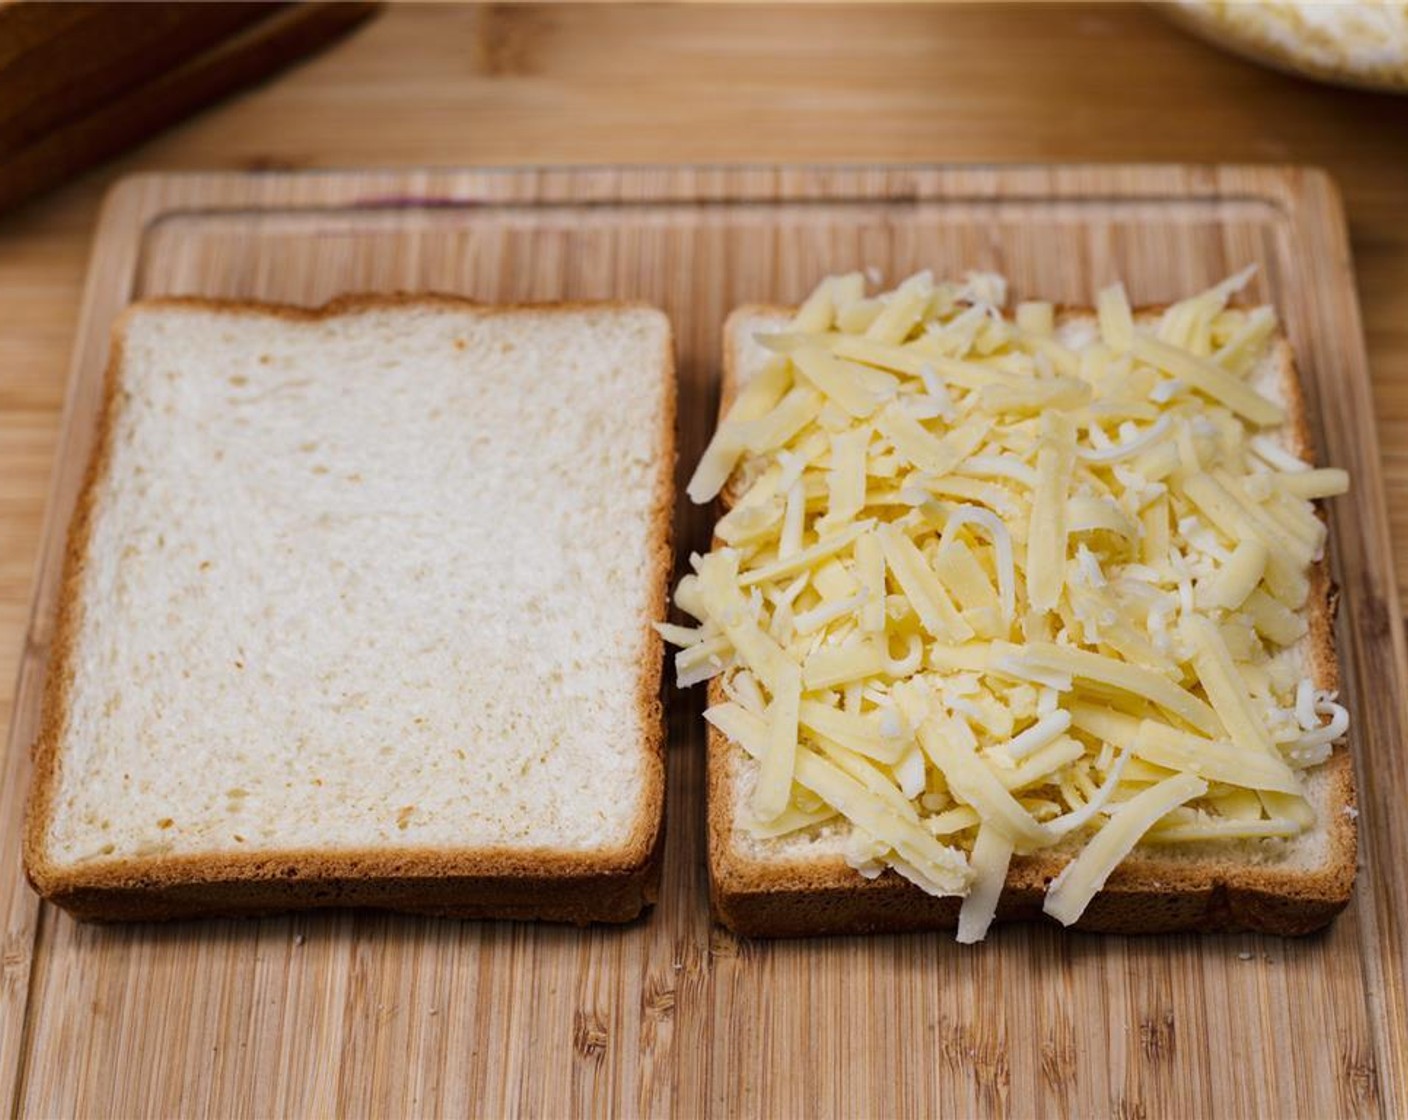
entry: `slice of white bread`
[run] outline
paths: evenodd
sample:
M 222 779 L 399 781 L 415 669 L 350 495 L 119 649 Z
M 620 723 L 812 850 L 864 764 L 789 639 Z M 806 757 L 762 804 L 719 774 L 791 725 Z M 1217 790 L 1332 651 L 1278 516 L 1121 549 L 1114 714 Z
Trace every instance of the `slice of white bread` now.
M 135 305 L 116 324 L 98 442 L 74 520 L 26 827 L 25 866 L 38 892 L 81 917 L 109 919 L 245 913 L 306 906 L 361 905 L 466 916 L 623 921 L 655 898 L 664 794 L 659 640 L 649 623 L 663 612 L 670 561 L 675 390 L 670 325 L 661 311 L 627 304 L 489 308 L 442 296 L 350 297 L 318 310 L 172 299 Z
M 1324 926 L 1347 904 L 1354 880 L 1357 834 L 1352 762 L 1347 745 L 1339 744 L 1328 761 L 1306 774 L 1306 795 L 1317 815 L 1317 827 L 1296 839 L 1229 841 L 1186 846 L 1141 846 L 1117 868 L 1074 926 L 1082 930 L 1128 933 L 1249 929 L 1281 934 L 1302 934 Z M 872 880 L 861 876 L 841 856 L 850 829 L 835 821 L 779 839 L 757 839 L 739 824 L 756 782 L 757 764 L 711 725 L 708 758 L 708 832 L 712 907 L 718 919 L 735 931 L 750 936 L 786 936 L 956 927 L 962 898 L 930 896 L 889 869 Z M 756 334 L 784 329 L 793 312 L 781 307 L 747 306 L 735 310 L 725 325 L 723 386 L 720 417 L 770 354 L 754 340 Z M 1249 378 L 1259 391 L 1284 405 L 1291 418 L 1280 434 L 1285 447 L 1301 458 L 1314 457 L 1290 344 L 1280 338 Z M 1013 859 L 997 911 L 998 920 L 1040 919 L 1047 886 L 1071 858 L 1062 848 Z M 1324 560 L 1312 569 L 1307 634 L 1302 647 L 1311 677 L 1319 688 L 1338 688 L 1338 672 L 1333 639 L 1334 593 Z M 1058 314 L 1058 331 L 1069 340 L 1096 331 L 1093 312 L 1067 309 Z M 711 704 L 726 698 L 718 677 L 710 685 Z M 1135 316 L 1144 322 L 1157 317 L 1163 308 L 1145 308 Z M 739 495 L 740 479 L 734 479 L 724 495 L 725 504 Z

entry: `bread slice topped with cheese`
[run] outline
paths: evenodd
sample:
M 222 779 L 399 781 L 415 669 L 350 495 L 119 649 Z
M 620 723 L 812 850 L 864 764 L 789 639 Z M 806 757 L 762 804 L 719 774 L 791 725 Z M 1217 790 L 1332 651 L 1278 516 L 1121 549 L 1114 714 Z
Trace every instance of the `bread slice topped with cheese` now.
M 664 791 L 659 639 L 649 625 L 665 607 L 669 569 L 675 398 L 670 324 L 659 310 L 629 305 L 486 307 L 447 297 L 349 297 L 316 311 L 192 300 L 138 303 L 117 324 L 98 445 L 74 521 L 26 831 L 26 870 L 40 893 L 83 918 L 148 919 L 348 904 L 461 916 L 624 922 L 655 898 Z
M 736 932 L 763 937 L 957 926 L 959 941 L 981 940 L 993 919 L 1049 918 L 1084 929 L 1126 932 L 1251 929 L 1295 935 L 1323 926 L 1347 903 L 1355 874 L 1356 810 L 1333 642 L 1325 525 L 1312 503 L 1347 489 L 1344 472 L 1315 468 L 1291 352 L 1270 309 L 1230 306 L 1249 272 L 1167 308 L 1132 310 L 1120 284 L 1100 292 L 1094 311 L 1027 301 L 1008 314 L 1004 280 L 988 274 L 940 284 L 924 273 L 873 297 L 858 274 L 825 279 L 800 309 L 739 308 L 726 325 L 723 419 L 689 486 L 694 501 L 726 498 L 713 547 L 681 582 L 675 601 L 698 625 L 665 627 L 681 685 L 709 680 L 709 859 L 714 912 Z

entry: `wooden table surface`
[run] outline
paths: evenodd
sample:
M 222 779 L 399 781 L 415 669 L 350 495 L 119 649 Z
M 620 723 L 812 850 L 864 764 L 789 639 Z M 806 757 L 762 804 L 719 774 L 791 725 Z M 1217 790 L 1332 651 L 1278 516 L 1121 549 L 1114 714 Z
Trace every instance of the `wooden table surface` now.
M 1164 161 L 1312 163 L 1326 167 L 1340 183 L 1349 215 L 1395 542 L 1406 547 L 1397 567 L 1401 592 L 1408 586 L 1408 99 L 1333 90 L 1258 69 L 1189 39 L 1148 9 L 1120 5 L 907 7 L 391 7 L 362 32 L 269 85 L 222 105 L 118 161 L 0 220 L 0 723 L 8 724 L 89 243 L 102 194 L 120 175 L 154 169 L 514 165 L 547 163 Z M 0 983 L 13 983 L 10 946 L 4 946 Z

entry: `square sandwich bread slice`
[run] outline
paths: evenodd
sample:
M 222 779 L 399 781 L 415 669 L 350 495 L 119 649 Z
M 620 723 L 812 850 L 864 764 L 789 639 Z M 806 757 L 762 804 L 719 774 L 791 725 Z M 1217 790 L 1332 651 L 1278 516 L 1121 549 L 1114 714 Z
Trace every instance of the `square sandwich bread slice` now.
M 966 852 L 962 846 L 951 851 L 965 852 L 970 879 L 967 888 L 936 888 L 932 876 L 916 885 L 920 877 L 894 850 L 885 855 L 886 845 L 855 826 L 855 805 L 819 796 L 815 782 L 794 787 L 795 795 L 773 821 L 760 818 L 756 808 L 762 769 L 774 744 L 767 735 L 776 726 L 776 695 L 765 701 L 756 684 L 765 676 L 753 663 L 762 657 L 757 651 L 730 648 L 730 643 L 721 637 L 711 639 L 715 645 L 713 668 L 699 669 L 691 650 L 703 650 L 699 635 L 666 631 L 667 635 L 687 644 L 678 657 L 690 665 L 682 676 L 682 684 L 716 673 L 710 681 L 711 726 L 708 746 L 708 865 L 714 914 L 725 924 L 746 936 L 782 936 L 959 927 L 961 940 L 978 940 L 990 921 L 1041 918 L 1054 884 L 1058 883 L 1085 840 L 1082 828 L 1074 828 L 1063 842 L 1006 850 L 1005 873 L 983 885 L 982 873 L 993 866 L 993 854 L 973 845 L 980 815 L 969 806 L 985 803 L 971 788 L 955 789 L 955 770 L 944 771 L 933 760 L 939 749 L 949 749 L 926 742 L 916 755 L 891 767 L 873 758 L 855 756 L 866 744 L 844 740 L 844 732 L 855 732 L 859 724 L 839 726 L 824 733 L 817 730 L 820 716 L 812 716 L 809 728 L 806 708 L 807 684 L 802 687 L 801 743 L 795 746 L 799 758 L 806 753 L 814 772 L 819 761 L 844 765 L 847 785 L 854 799 L 863 785 L 885 795 L 886 808 L 934 830 L 934 839 L 946 845 L 966 836 Z M 1163 838 L 1172 840 L 1178 826 L 1190 842 L 1140 843 L 1113 864 L 1100 889 L 1081 907 L 1051 914 L 1081 929 L 1124 933 L 1250 929 L 1284 934 L 1304 933 L 1325 925 L 1347 902 L 1355 878 L 1356 814 L 1351 757 L 1344 743 L 1342 726 L 1308 732 L 1317 765 L 1303 765 L 1292 778 L 1277 756 L 1270 765 L 1274 780 L 1284 778 L 1297 796 L 1223 788 L 1214 784 L 1207 792 L 1224 796 L 1219 808 L 1246 818 L 1259 818 L 1246 826 L 1208 817 L 1202 808 L 1172 808 Z M 732 514 L 724 525 L 746 558 L 750 540 L 772 540 L 758 527 L 773 517 L 785 536 L 791 498 L 799 497 L 796 527 L 807 526 L 789 545 L 763 545 L 764 556 L 745 560 L 745 568 L 779 567 L 787 553 L 805 558 L 806 547 L 827 551 L 825 539 L 842 540 L 834 525 L 828 526 L 823 516 L 839 500 L 838 436 L 857 425 L 855 414 L 862 410 L 847 396 L 853 389 L 827 379 L 847 367 L 863 383 L 873 375 L 813 356 L 807 360 L 806 374 L 796 372 L 798 352 L 820 337 L 814 333 L 823 320 L 845 320 L 845 297 L 855 321 L 849 331 L 833 322 L 827 337 L 833 343 L 849 333 L 861 339 L 844 352 L 844 345 L 836 348 L 837 353 L 847 352 L 870 370 L 924 374 L 928 395 L 922 389 L 909 401 L 921 423 L 942 410 L 929 397 L 962 390 L 964 376 L 978 376 L 979 364 L 968 367 L 944 357 L 948 338 L 934 330 L 935 346 L 924 352 L 922 341 L 907 354 L 900 353 L 893 338 L 879 346 L 871 345 L 878 329 L 906 300 L 905 286 L 881 304 L 859 298 L 860 277 L 834 278 L 824 284 L 802 310 L 772 306 L 742 306 L 733 313 L 725 327 L 721 425 L 744 390 L 765 376 L 776 382 L 745 406 L 744 423 L 755 427 L 739 429 L 757 437 L 760 444 L 780 439 L 774 423 L 802 394 L 819 393 L 812 401 L 813 425 L 804 427 L 801 413 L 782 421 L 781 432 L 788 440 L 784 459 L 753 453 L 741 443 L 720 447 L 722 457 L 710 463 L 713 447 L 695 477 L 696 499 L 722 486 L 723 513 Z M 1299 461 L 1312 456 L 1305 410 L 1290 347 L 1278 331 L 1270 330 L 1263 311 L 1246 318 L 1243 328 L 1248 345 L 1254 342 L 1259 349 L 1241 356 L 1246 367 L 1240 371 L 1243 384 L 1284 412 L 1284 422 L 1263 429 L 1257 446 L 1276 466 L 1302 472 L 1305 469 Z M 1276 613 L 1274 603 L 1262 602 L 1298 640 L 1279 635 L 1292 648 L 1282 651 L 1279 663 L 1302 678 L 1302 707 L 1308 697 L 1332 702 L 1340 684 L 1333 641 L 1333 592 L 1323 551 L 1323 526 L 1300 526 L 1313 539 L 1319 527 L 1320 548 L 1307 569 L 1301 610 Z M 947 487 L 926 475 L 919 485 L 932 485 L 939 505 L 928 505 L 902 492 L 888 499 L 898 506 L 888 511 L 875 504 L 875 490 L 888 480 L 874 477 L 859 485 L 864 496 L 861 517 L 899 517 L 909 504 L 926 511 L 987 502 L 996 509 L 1024 486 L 1032 485 L 1037 457 L 1018 464 L 1017 456 L 993 456 Z M 753 578 L 747 570 L 738 582 L 765 595 L 749 601 L 756 607 L 767 602 L 773 637 L 792 631 L 779 630 L 776 600 L 797 594 L 796 604 L 805 601 L 797 591 L 798 573 L 809 567 L 811 586 L 829 577 L 833 585 L 822 588 L 821 603 L 805 613 L 798 607 L 796 623 L 811 637 L 811 657 L 804 665 L 820 664 L 827 651 L 816 648 L 825 627 L 817 628 L 828 612 L 835 617 L 856 589 L 856 580 L 865 561 L 859 549 L 835 552 L 842 562 L 839 571 L 819 563 L 795 564 L 772 584 Z M 1018 316 L 1020 327 L 1038 333 L 1063 349 L 1048 349 L 1052 355 L 1078 355 L 1100 345 L 1102 323 L 1094 310 L 1052 308 L 1050 305 L 1029 305 Z M 957 324 L 955 331 L 974 330 L 975 307 L 1007 327 L 996 328 L 987 350 L 1001 349 L 995 343 L 1001 331 L 1015 328 L 1009 312 L 1004 319 L 995 306 L 983 306 L 987 292 L 1003 288 L 1000 278 L 976 277 L 977 294 L 960 295 L 945 322 Z M 1025 784 L 1013 777 L 1008 783 L 1011 792 L 991 795 L 995 804 L 999 800 L 1028 826 L 1033 824 L 1023 813 L 1029 807 L 1033 815 L 1046 808 L 1048 817 L 1056 811 L 1048 802 L 1060 796 L 1052 791 L 1055 778 Z M 1100 691 L 1093 681 L 1075 705 L 1069 693 L 1060 702 L 1066 707 L 1096 709 L 1091 719 L 1099 719 L 1098 707 L 1107 700 L 1122 710 L 1114 713 L 1128 722 L 1126 712 L 1137 712 L 1140 699 L 1117 689 Z M 1072 407 L 1089 397 L 1077 382 L 1091 370 L 1071 368 L 1056 370 L 1040 360 L 1036 368 L 1048 379 L 1047 390 L 1079 392 L 1075 402 L 1063 402 L 1053 395 L 1051 405 Z M 1164 307 L 1131 311 L 1124 305 L 1128 328 L 1153 340 L 1169 312 Z M 932 561 L 944 547 L 938 529 L 949 512 L 935 513 L 936 523 L 925 526 L 920 513 L 908 514 L 918 544 L 925 545 L 926 533 L 932 533 L 923 556 Z M 951 701 L 977 719 L 971 722 L 981 732 L 983 715 L 992 713 L 992 696 L 1013 696 L 1022 687 L 1002 677 L 1000 687 L 972 698 L 985 704 L 985 710 L 964 708 L 962 699 Z M 717 634 L 718 621 L 700 603 L 699 576 L 677 599 L 690 613 L 704 614 L 703 636 Z M 970 523 L 977 530 L 965 555 L 987 554 L 989 535 L 985 526 L 997 522 L 993 514 L 973 514 Z M 897 694 L 895 683 L 914 666 L 896 669 L 891 661 L 879 675 L 867 679 L 890 689 L 889 701 Z M 1151 442 L 1169 431 L 1165 421 L 1125 430 L 1126 436 Z M 1159 373 L 1165 400 L 1198 396 L 1189 387 Z M 1132 791 L 1146 787 L 1173 772 L 1145 765 L 1145 757 L 1133 757 L 1128 772 L 1145 765 L 1144 786 L 1134 785 Z M 1025 403 L 1028 429 L 1043 432 L 1040 402 L 1008 402 L 1018 410 Z M 1065 736 L 1043 749 L 1053 752 L 1062 742 L 1076 755 L 1095 749 L 1083 733 L 1078 743 Z M 891 448 L 905 432 L 887 428 L 884 440 L 872 433 L 869 451 Z M 935 430 L 962 433 L 964 413 L 955 416 L 947 399 L 946 421 Z M 976 663 L 947 665 L 954 678 L 967 677 L 970 686 L 980 668 Z M 962 656 L 937 641 L 925 669 L 936 668 L 939 654 L 962 661 Z M 794 376 L 778 381 L 779 353 L 792 355 Z M 860 645 L 852 623 L 842 621 L 843 647 Z M 887 565 L 891 607 L 897 591 L 908 590 Z M 772 487 L 767 471 L 792 479 L 793 494 L 782 490 L 789 482 Z M 898 638 L 881 655 L 887 659 L 905 660 Z M 1098 804 L 1062 819 L 1093 821 Z M 1072 737 L 1068 718 L 1053 707 L 1037 723 L 1059 717 Z M 1004 757 L 994 771 L 1005 782 L 1013 764 Z M 955 289 L 949 285 L 927 299 L 952 301 Z M 846 655 L 834 654 L 831 663 L 840 667 L 833 676 L 845 676 Z M 1307 486 L 1321 484 L 1320 476 L 1341 472 L 1306 472 Z M 818 482 L 808 483 L 802 465 L 809 457 Z M 1322 715 L 1336 709 L 1334 704 L 1323 705 L 1310 718 L 1318 726 Z M 1213 310 L 1202 309 L 1210 316 L 1224 301 L 1231 284 L 1216 295 Z M 1228 560 L 1231 543 L 1206 545 Z M 1002 756 L 1003 745 L 986 746 L 981 757 Z M 1087 789 L 1076 796 L 1096 801 L 1107 792 Z M 1068 540 L 1070 563 L 1085 547 Z M 1017 621 L 1012 633 L 1046 624 Z M 1204 695 L 1196 678 L 1191 685 L 1200 709 Z M 895 719 L 878 710 L 871 713 L 883 730 L 885 719 Z M 1106 460 L 1125 459 L 1117 448 L 1103 453 Z M 1130 411 L 1142 421 L 1150 419 L 1152 409 Z M 920 363 L 922 353 L 934 355 L 932 370 Z M 1293 822 L 1265 820 L 1283 810 Z M 794 637 L 790 649 L 807 649 L 806 640 Z M 1029 758 L 1014 754 L 1025 765 L 1035 763 L 1038 750 Z M 739 737 L 754 731 L 747 751 Z M 967 413 L 969 424 L 981 412 L 982 405 Z M 727 540 L 715 539 L 715 551 L 727 549 Z M 1152 369 L 1137 373 L 1154 385 Z M 1098 567 L 1091 578 L 1092 584 L 1105 579 Z M 818 429 L 831 428 L 829 439 L 816 436 Z M 922 275 L 917 286 L 928 292 L 929 281 Z M 864 605 L 855 613 L 864 631 Z M 860 696 L 848 696 L 843 707 L 855 701 L 859 711 Z M 1105 616 L 1100 622 L 1115 625 L 1122 620 Z M 841 780 L 836 769 L 830 770 L 832 785 Z M 1196 774 L 1179 776 L 1200 786 Z M 962 914 L 971 907 L 978 912 L 965 921 Z M 1216 839 L 1218 829 L 1231 833 L 1227 839 Z M 1016 542 L 1020 574 L 1023 548 Z M 980 393 L 976 384 L 967 385 L 976 399 Z M 960 379 L 949 383 L 939 369 Z M 1147 571 L 1134 571 L 1130 575 L 1148 579 Z M 766 402 L 774 402 L 774 412 L 765 414 Z M 993 390 L 995 402 L 1008 388 Z M 1090 632 L 1092 650 L 1101 639 Z M 796 780 L 805 781 L 797 760 Z M 902 792 L 898 787 L 915 782 L 914 788 Z M 1110 360 L 1108 351 L 1101 351 L 1100 362 Z M 1109 430 L 1120 427 L 1118 413 Z M 1085 452 L 1100 461 L 1102 452 Z M 906 779 L 906 762 L 915 765 Z M 1020 639 L 1012 651 L 1021 656 Z M 738 613 L 748 609 L 739 598 Z M 1128 754 L 1128 741 L 1117 746 Z M 866 812 L 874 812 L 874 806 L 860 805 Z M 972 897 L 986 890 L 987 899 Z M 844 696 L 846 685 L 834 686 Z M 1103 760 L 1108 775 L 1110 755 Z M 983 579 L 985 595 L 993 595 Z M 826 296 L 827 284 L 832 286 L 832 296 Z M 795 713 L 787 713 L 797 728 Z M 860 495 L 851 495 L 853 508 Z M 1295 728 L 1280 737 L 1283 739 L 1295 733 Z M 860 594 L 849 602 L 863 602 Z M 1228 425 L 1224 414 L 1218 424 Z M 958 726 L 954 721 L 946 724 L 950 729 Z M 950 568 L 944 578 L 955 576 Z
M 460 916 L 624 922 L 655 898 L 664 796 L 658 641 L 649 624 L 663 609 L 670 562 L 675 389 L 670 324 L 659 310 L 633 305 L 480 306 L 454 297 L 347 297 L 318 310 L 180 299 L 137 303 L 116 323 L 97 444 L 72 525 L 25 834 L 25 869 L 39 893 L 82 918 L 139 920 L 346 904 Z

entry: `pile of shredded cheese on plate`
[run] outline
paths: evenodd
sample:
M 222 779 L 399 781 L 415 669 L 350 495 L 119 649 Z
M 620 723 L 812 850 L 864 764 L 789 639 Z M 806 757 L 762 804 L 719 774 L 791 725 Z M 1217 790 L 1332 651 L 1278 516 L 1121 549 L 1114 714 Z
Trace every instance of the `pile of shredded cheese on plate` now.
M 1408 4 L 1400 0 L 1259 0 L 1179 0 L 1169 13 L 1183 16 L 1181 22 L 1204 37 L 1227 48 L 1316 78 L 1390 90 L 1408 90 Z
M 1344 709 L 1309 680 L 1301 649 L 1311 566 L 1322 556 L 1326 531 L 1311 502 L 1347 490 L 1344 471 L 1309 468 L 1280 437 L 1286 410 L 1248 377 L 1274 345 L 1274 313 L 1228 307 L 1250 271 L 1138 323 L 1120 284 L 1099 292 L 1096 316 L 1058 317 L 1051 303 L 1025 302 L 1005 316 L 1006 281 L 988 273 L 941 285 L 925 272 L 870 298 L 860 273 L 825 279 L 784 329 L 757 337 L 771 355 L 735 398 L 688 487 L 693 501 L 710 501 L 729 485 L 740 491 L 717 525 L 715 546 L 680 583 L 675 602 L 698 626 L 658 625 L 673 645 L 681 687 L 719 676 L 726 701 L 708 708 L 707 719 L 758 763 L 742 825 L 760 837 L 780 837 L 842 819 L 850 826 L 846 859 L 867 876 L 889 868 L 933 895 L 963 895 L 959 940 L 980 940 L 992 920 L 1012 856 L 1059 846 L 1076 854 L 1047 890 L 1045 912 L 1071 924 L 1136 844 L 1295 836 L 1315 825 L 1300 772 L 1325 760 L 1349 721 Z

